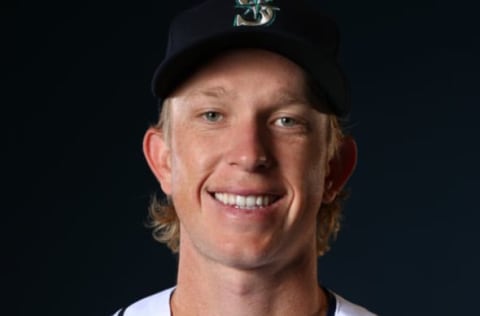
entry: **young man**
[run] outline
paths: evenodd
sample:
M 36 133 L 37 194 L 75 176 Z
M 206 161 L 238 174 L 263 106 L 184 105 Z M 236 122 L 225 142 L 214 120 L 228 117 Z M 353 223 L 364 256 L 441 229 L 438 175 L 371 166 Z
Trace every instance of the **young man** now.
M 348 98 L 344 80 L 336 61 L 338 39 L 335 24 L 302 1 L 251 1 L 211 0 L 180 15 L 172 24 L 166 57 L 157 70 L 153 84 L 154 92 L 162 101 L 161 116 L 158 124 L 147 131 L 144 140 L 144 150 L 147 161 L 168 200 L 163 204 L 154 202 L 151 211 L 155 237 L 179 253 L 178 279 L 176 287 L 141 300 L 120 311 L 116 315 L 134 316 L 189 315 L 223 316 L 298 315 L 373 315 L 365 309 L 351 303 L 319 285 L 317 279 L 317 257 L 327 251 L 329 240 L 338 230 L 342 189 L 354 169 L 356 161 L 356 145 L 352 138 L 343 135 L 338 119 L 348 114 Z

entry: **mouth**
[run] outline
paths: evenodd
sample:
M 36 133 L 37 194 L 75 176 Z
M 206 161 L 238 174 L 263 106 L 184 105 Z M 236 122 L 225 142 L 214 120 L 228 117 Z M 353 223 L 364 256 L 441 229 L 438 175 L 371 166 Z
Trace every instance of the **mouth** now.
M 273 195 L 240 195 L 220 192 L 216 192 L 212 194 L 213 198 L 224 205 L 234 207 L 234 208 L 252 210 L 265 208 L 271 205 L 277 201 L 281 197 Z

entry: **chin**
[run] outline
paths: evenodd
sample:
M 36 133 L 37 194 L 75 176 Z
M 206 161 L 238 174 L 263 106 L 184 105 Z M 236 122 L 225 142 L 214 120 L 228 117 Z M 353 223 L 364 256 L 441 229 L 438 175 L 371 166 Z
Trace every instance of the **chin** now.
M 276 251 L 274 251 L 274 245 L 264 244 L 261 245 L 257 243 L 248 244 L 244 242 L 239 245 L 238 240 L 234 243 L 230 243 L 230 244 L 223 242 L 221 248 L 217 248 L 215 252 L 210 252 L 214 260 L 221 264 L 237 269 L 248 270 L 264 267 L 269 265 L 275 261 L 274 259 Z

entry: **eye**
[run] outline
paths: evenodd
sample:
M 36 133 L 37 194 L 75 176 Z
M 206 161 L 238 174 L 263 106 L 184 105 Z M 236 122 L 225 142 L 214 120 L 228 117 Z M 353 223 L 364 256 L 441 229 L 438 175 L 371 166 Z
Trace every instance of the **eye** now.
M 295 119 L 290 117 L 280 117 L 275 121 L 275 125 L 283 127 L 293 127 L 300 123 Z
M 220 121 L 223 117 L 223 115 L 218 112 L 214 111 L 208 111 L 202 114 L 202 115 L 204 119 L 210 122 L 216 122 Z

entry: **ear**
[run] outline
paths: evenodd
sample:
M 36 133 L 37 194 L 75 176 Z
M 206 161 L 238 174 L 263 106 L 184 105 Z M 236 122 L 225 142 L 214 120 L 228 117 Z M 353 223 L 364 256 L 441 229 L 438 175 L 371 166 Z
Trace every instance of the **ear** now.
M 149 128 L 146 132 L 143 141 L 143 151 L 148 164 L 153 173 L 160 184 L 163 192 L 167 195 L 171 195 L 171 177 L 171 152 L 170 147 L 162 131 L 154 128 Z
M 357 161 L 357 145 L 353 138 L 346 136 L 343 140 L 338 149 L 337 153 L 329 162 L 328 174 L 325 180 L 325 189 L 323 197 L 323 202 L 327 204 L 333 202 L 337 195 L 342 190 L 355 168 Z

